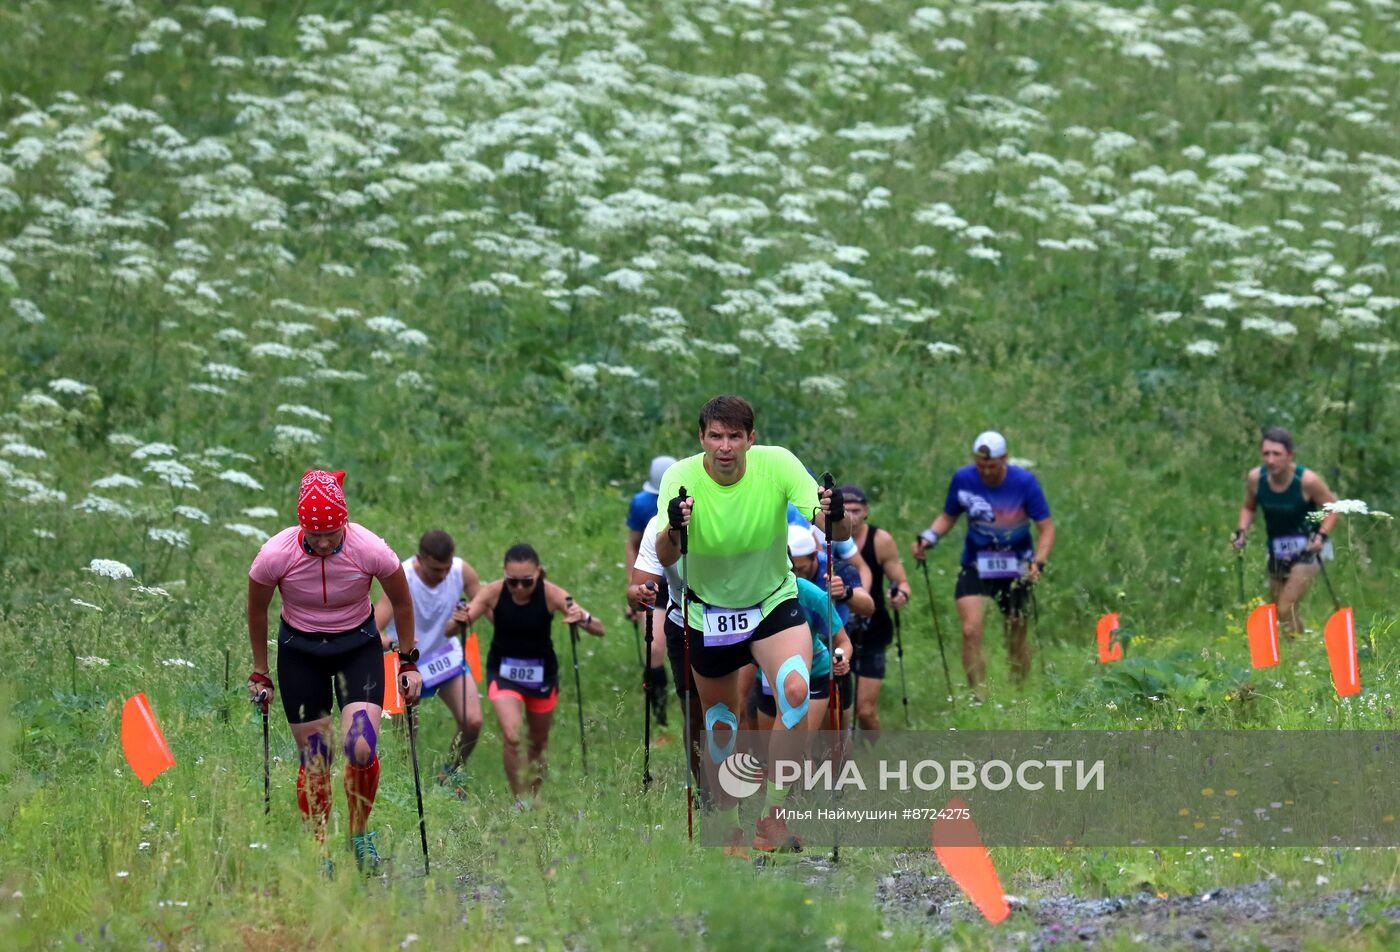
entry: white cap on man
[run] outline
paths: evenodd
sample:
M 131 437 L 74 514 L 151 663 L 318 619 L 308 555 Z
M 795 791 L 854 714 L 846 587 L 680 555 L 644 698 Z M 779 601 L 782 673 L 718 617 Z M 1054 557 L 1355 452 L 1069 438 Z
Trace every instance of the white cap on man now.
M 988 459 L 997 459 L 1007 456 L 1007 441 L 1003 435 L 995 431 L 985 431 L 977 436 L 973 444 L 973 455 Z
M 811 529 L 800 525 L 790 524 L 788 528 L 788 551 L 791 556 L 797 557 L 810 556 L 817 553 L 817 542 Z
M 643 484 L 642 491 L 655 494 L 659 494 L 661 482 L 667 469 L 677 461 L 673 456 L 658 456 L 651 461 L 648 480 Z

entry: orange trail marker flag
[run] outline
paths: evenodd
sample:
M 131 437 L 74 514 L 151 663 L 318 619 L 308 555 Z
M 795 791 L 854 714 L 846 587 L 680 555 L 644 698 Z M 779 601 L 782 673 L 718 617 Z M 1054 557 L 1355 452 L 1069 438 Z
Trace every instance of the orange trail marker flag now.
M 1010 910 L 989 852 L 983 844 L 963 800 L 955 798 L 946 803 L 943 813 L 953 813 L 956 818 L 935 820 L 932 827 L 932 845 L 934 854 L 950 876 L 991 923 L 999 923 L 1009 916 Z
M 139 692 L 126 700 L 122 710 L 121 739 L 124 754 L 129 764 L 143 784 L 147 786 L 165 770 L 175 765 L 175 759 L 171 751 L 143 692 Z
M 384 678 L 383 711 L 391 715 L 401 715 L 404 710 L 403 700 L 399 684 L 399 660 L 396 652 L 392 651 L 384 654 Z
M 1110 613 L 1104 615 L 1098 620 L 1096 630 L 1098 649 L 1098 662 L 1103 663 L 1119 660 L 1123 657 L 1122 643 L 1112 638 L 1112 633 L 1119 629 L 1119 613 Z
M 1359 693 L 1360 688 L 1354 627 L 1354 616 L 1351 608 L 1341 608 L 1330 617 L 1324 628 L 1324 640 L 1329 660 L 1334 686 L 1339 696 L 1347 696 Z
M 477 634 L 473 630 L 467 638 L 464 648 L 466 660 L 470 668 L 475 682 L 480 685 L 483 679 L 483 671 Z
M 1248 617 L 1247 629 L 1252 665 L 1255 669 L 1277 665 L 1279 661 L 1277 612 L 1275 603 L 1268 603 L 1255 608 Z

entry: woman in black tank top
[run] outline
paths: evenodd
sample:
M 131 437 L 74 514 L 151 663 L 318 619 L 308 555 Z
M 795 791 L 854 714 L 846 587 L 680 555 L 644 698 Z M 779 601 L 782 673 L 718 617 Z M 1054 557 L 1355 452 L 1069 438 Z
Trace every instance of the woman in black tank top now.
M 558 662 L 552 641 L 552 622 L 555 612 L 563 613 L 565 624 L 575 624 L 599 638 L 604 634 L 603 624 L 574 602 L 565 590 L 547 581 L 537 553 L 530 545 L 522 543 L 511 547 L 505 555 L 503 578 L 484 585 L 468 607 L 468 624 L 483 616 L 491 620 L 494 629 L 487 660 L 488 695 L 502 729 L 504 768 L 518 807 L 525 808 L 524 796 L 539 791 L 545 770 L 544 755 L 558 694 Z M 528 750 L 524 759 L 520 749 L 522 720 L 527 724 Z

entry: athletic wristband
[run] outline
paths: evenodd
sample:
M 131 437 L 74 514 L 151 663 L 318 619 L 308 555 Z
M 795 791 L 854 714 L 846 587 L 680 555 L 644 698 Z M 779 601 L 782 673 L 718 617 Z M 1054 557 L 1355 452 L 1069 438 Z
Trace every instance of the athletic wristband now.
M 585 617 L 582 623 L 585 627 L 590 624 L 593 619 L 591 612 L 586 612 Z
M 1039 569 L 1044 570 L 1047 565 L 1047 560 L 1037 560 L 1033 559 L 1032 561 Z
M 937 545 L 941 537 L 937 532 L 930 528 L 920 533 L 918 538 L 926 543 L 927 547 L 931 548 Z
M 850 601 L 853 596 L 854 590 L 848 587 L 839 598 L 834 600 L 840 603 L 845 603 Z
M 261 686 L 270 688 L 274 687 L 274 683 L 269 675 L 260 672 L 254 671 L 249 676 L 248 680 L 253 683 L 257 684 Z
M 1324 542 L 1328 541 L 1329 537 L 1328 533 L 1319 529 L 1316 533 L 1316 535 L 1320 540 Z
M 416 672 L 419 670 L 415 662 L 401 662 L 399 668 L 400 675 L 409 672 Z

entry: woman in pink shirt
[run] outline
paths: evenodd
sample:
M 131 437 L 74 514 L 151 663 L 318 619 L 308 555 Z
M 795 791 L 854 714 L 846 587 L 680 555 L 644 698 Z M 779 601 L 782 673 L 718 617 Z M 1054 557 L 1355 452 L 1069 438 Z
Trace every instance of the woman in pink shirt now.
M 399 638 L 404 700 L 413 704 L 420 694 L 411 594 L 399 559 L 383 539 L 349 519 L 342 485 L 346 473 L 308 470 L 302 479 L 297 507 L 299 524 L 277 533 L 262 546 L 249 571 L 247 616 L 254 663 L 248 686 L 253 699 L 269 704 L 275 692 L 268 665 L 268 610 L 275 590 L 282 596 L 277 658 L 282 704 L 302 759 L 297 785 L 299 807 L 322 841 L 331 809 L 332 695 L 340 706 L 349 830 L 356 859 L 362 870 L 379 864 L 374 833 L 366 830 L 379 779 L 376 726 L 381 720 L 384 687 L 382 651 L 369 597 L 372 579 L 377 578 L 391 603 Z

